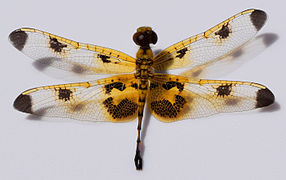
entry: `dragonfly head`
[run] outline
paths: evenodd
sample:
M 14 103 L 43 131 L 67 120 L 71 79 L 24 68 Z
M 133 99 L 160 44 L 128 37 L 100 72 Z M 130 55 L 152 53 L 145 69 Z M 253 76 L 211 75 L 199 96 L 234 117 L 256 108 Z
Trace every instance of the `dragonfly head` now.
M 157 34 L 153 31 L 151 27 L 140 27 L 136 30 L 138 31 L 133 35 L 133 41 L 138 45 L 142 47 L 149 47 L 149 44 L 156 44 L 158 37 L 157 39 Z

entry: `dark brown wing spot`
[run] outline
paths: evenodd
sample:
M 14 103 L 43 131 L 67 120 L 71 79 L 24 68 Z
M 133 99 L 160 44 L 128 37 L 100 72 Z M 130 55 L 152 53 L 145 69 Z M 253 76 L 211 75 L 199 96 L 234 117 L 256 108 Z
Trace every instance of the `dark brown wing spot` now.
M 183 48 L 185 49 L 182 49 L 178 51 L 177 52 L 178 55 L 175 57 L 179 57 L 180 59 L 183 58 L 186 53 L 188 49 L 187 48 Z
M 186 103 L 185 99 L 181 96 L 180 95 L 176 95 L 175 98 L 175 103 L 173 104 L 175 109 L 176 109 L 177 112 L 181 112 L 180 111 L 184 106 L 185 102 Z
M 169 100 L 163 99 L 164 100 L 155 101 L 151 102 L 151 109 L 157 114 L 162 117 L 166 117 L 173 118 L 177 117 L 178 114 L 184 106 L 185 102 L 186 104 L 186 99 L 179 95 L 175 95 L 175 103 L 172 104 Z
M 81 103 L 77 103 L 79 104 L 75 104 L 71 106 L 71 110 L 75 112 L 81 111 L 85 108 L 85 104 Z
M 108 97 L 103 103 L 108 112 L 114 119 L 118 119 L 123 118 L 134 115 L 134 114 L 137 110 L 138 106 L 137 104 L 131 101 L 126 98 L 121 101 L 118 105 L 114 105 L 112 97 Z
M 27 33 L 19 29 L 14 31 L 9 35 L 9 38 L 15 48 L 16 48 L 20 51 L 24 48 L 26 41 L 28 37 Z
M 63 48 L 67 47 L 67 45 L 65 44 L 63 44 L 59 42 L 58 41 L 56 38 L 51 38 L 50 36 L 50 43 L 49 41 L 50 47 L 50 48 L 54 50 L 54 51 L 59 53 L 62 52 Z
M 43 57 L 45 58 L 41 58 L 33 62 L 33 64 L 36 68 L 37 69 L 41 71 L 45 70 L 47 68 L 53 64 L 54 62 L 62 60 L 60 58 L 50 57 Z
M 31 96 L 29 95 L 22 95 L 22 94 L 18 96 L 14 102 L 13 107 L 14 105 L 14 108 L 22 112 L 29 113 L 33 113 L 32 110 L 32 103 Z
M 270 90 L 266 88 L 267 89 L 261 89 L 257 92 L 256 101 L 257 101 L 256 104 L 256 108 L 258 108 L 262 107 L 267 106 L 273 103 L 275 99 L 274 95 Z
M 150 90 L 152 90 L 156 88 L 157 86 L 158 88 L 158 84 L 156 83 L 150 83 Z
M 163 117 L 170 117 L 170 118 L 178 116 L 177 115 L 177 113 L 174 108 L 170 102 L 170 101 L 163 99 L 163 100 L 151 102 L 151 109 L 157 114 Z
M 180 82 L 173 81 L 169 81 L 163 84 L 162 85 L 163 88 L 167 90 L 169 90 L 173 88 L 173 87 L 177 87 L 177 88 L 180 92 L 183 91 L 184 87 L 184 84 L 178 83 Z
M 228 84 L 226 85 L 222 85 L 217 88 L 216 87 L 217 92 L 217 96 L 224 96 L 222 97 L 226 96 L 230 95 L 230 94 L 232 90 L 232 84 Z
M 180 92 L 183 91 L 184 87 L 184 84 L 180 83 L 177 82 L 177 88 Z
M 238 104 L 240 100 L 238 99 L 226 99 L 225 101 L 226 105 L 234 106 Z
M 60 100 L 69 101 L 72 93 L 72 91 L 68 89 L 63 89 L 59 88 L 58 93 L 59 93 L 58 96 Z
M 111 89 L 115 88 L 121 91 L 125 90 L 126 88 L 125 84 L 124 84 L 121 82 L 117 82 L 109 84 L 108 84 L 104 86 L 105 90 L 106 90 L 106 94 L 108 94 L 113 90 Z
M 262 28 L 265 23 L 265 22 L 267 18 L 267 16 L 265 12 L 261 10 L 256 10 L 252 12 L 250 16 L 251 21 L 253 25 L 254 25 L 258 32 L 261 28 Z
M 169 81 L 163 84 L 162 85 L 162 86 L 164 89 L 169 90 L 176 86 L 177 86 L 177 82 L 171 81 Z
M 131 87 L 135 88 L 133 89 L 138 89 L 138 84 L 136 83 L 132 83 Z
M 98 56 L 97 57 L 101 59 L 103 62 L 104 63 L 110 63 L 111 61 L 107 59 L 110 59 L 110 57 L 105 55 L 98 54 Z
M 243 56 L 243 52 L 244 53 L 242 49 L 241 48 L 235 51 L 231 54 L 232 57 L 237 58 L 241 56 L 242 54 Z
M 74 66 L 73 64 L 72 71 L 75 73 L 80 74 L 85 73 L 83 72 L 87 70 L 83 67 L 83 66 L 75 64 Z
M 197 77 L 203 72 L 202 69 L 198 69 L 200 70 L 197 70 L 192 73 L 192 77 Z
M 228 26 L 228 24 L 224 25 L 223 25 L 221 29 L 217 32 L 216 31 L 215 35 L 219 35 L 220 37 L 220 39 L 226 39 L 229 35 L 231 32 Z

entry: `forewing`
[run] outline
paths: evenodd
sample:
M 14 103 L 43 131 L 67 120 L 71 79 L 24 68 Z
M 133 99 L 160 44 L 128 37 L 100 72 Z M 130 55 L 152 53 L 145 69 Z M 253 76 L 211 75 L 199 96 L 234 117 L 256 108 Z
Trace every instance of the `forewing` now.
M 255 36 L 256 33 L 261 29 L 265 22 L 267 18 L 266 14 L 264 11 L 252 9 L 249 9 L 233 16 L 203 33 L 197 35 L 184 40 L 173 45 L 162 51 L 162 52 L 155 56 L 153 66 L 156 70 L 161 71 L 165 71 L 170 69 L 181 68 L 187 68 L 189 69 L 194 68 L 200 65 L 208 64 L 210 62 L 215 61 L 219 61 L 239 48 Z
M 127 73 L 131 72 L 135 70 L 135 59 L 121 52 L 107 48 L 102 47 L 93 45 L 80 43 L 51 34 L 40 30 L 28 28 L 22 28 L 14 31 L 9 35 L 9 39 L 15 48 L 32 58 L 38 63 L 44 66 L 40 68 L 54 67 L 60 69 L 80 75 L 107 74 L 123 73 Z
M 239 48 L 224 56 L 220 57 L 218 58 L 220 59 L 214 59 L 206 63 L 202 64 L 190 69 L 183 71 L 180 75 L 189 77 L 190 78 L 197 79 L 206 78 L 206 79 L 210 78 L 215 79 L 220 78 L 229 73 L 233 72 L 240 66 L 249 61 L 262 52 L 276 41 L 278 37 L 276 34 L 270 33 L 264 33 L 264 34 L 257 36 L 253 39 L 249 41 Z
M 165 122 L 171 122 L 179 120 L 196 118 L 208 116 L 222 112 L 229 112 L 244 111 L 267 106 L 274 102 L 274 96 L 271 91 L 262 85 L 250 82 L 231 81 L 209 80 L 203 80 L 195 81 L 182 76 L 168 75 L 161 74 L 163 75 L 155 75 L 150 84 L 149 93 L 147 100 L 149 109 L 156 118 Z
M 28 113 L 44 116 L 71 118 L 79 120 L 94 121 L 104 121 L 119 122 L 130 121 L 137 117 L 138 100 L 137 81 L 134 77 L 134 75 L 121 75 L 99 80 L 88 82 L 39 87 L 28 90 L 19 95 L 14 102 L 14 106 L 17 110 Z

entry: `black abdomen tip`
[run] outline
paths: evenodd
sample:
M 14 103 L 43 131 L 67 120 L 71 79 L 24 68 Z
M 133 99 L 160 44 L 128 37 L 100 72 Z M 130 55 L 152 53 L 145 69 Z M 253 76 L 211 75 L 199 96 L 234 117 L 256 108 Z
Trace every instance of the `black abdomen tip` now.
M 142 170 L 142 165 L 143 167 L 142 163 L 143 165 L 143 160 L 142 159 L 139 151 L 136 151 L 135 159 L 134 160 L 136 168 L 136 170 Z
M 261 28 L 262 28 L 266 21 L 267 17 L 266 13 L 264 11 L 260 10 L 254 10 L 251 14 L 250 16 L 252 24 L 254 25 L 258 32 Z
M 19 29 L 17 30 L 16 30 L 11 33 L 10 32 L 9 38 L 12 43 L 14 47 L 21 51 L 24 47 L 28 36 L 27 33 Z
M 24 95 L 22 94 L 18 96 L 14 102 L 13 107 L 14 105 L 14 108 L 22 112 L 28 113 L 32 113 L 32 103 L 30 95 Z
M 256 107 L 257 108 L 264 107 L 270 105 L 274 102 L 275 98 L 273 93 L 268 89 L 267 88 L 265 89 L 260 89 L 257 93 L 256 102 L 257 100 Z

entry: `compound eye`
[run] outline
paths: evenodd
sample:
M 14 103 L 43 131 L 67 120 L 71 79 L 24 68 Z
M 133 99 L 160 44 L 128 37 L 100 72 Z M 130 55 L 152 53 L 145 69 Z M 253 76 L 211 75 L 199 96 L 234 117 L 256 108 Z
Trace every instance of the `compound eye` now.
M 151 34 L 150 38 L 151 37 L 150 39 L 152 44 L 156 44 L 156 43 L 158 39 L 157 34 L 153 31 L 152 30 Z
M 148 38 L 147 38 L 145 33 L 140 32 L 136 32 L 133 36 L 133 40 L 137 45 L 142 46 L 146 46 L 150 43 L 149 42 Z
M 154 31 L 150 30 L 148 30 L 144 31 L 136 32 L 133 36 L 133 41 L 138 45 L 142 47 L 150 46 L 149 45 L 150 43 L 154 44 L 156 43 L 158 38 L 157 37 L 156 33 Z

